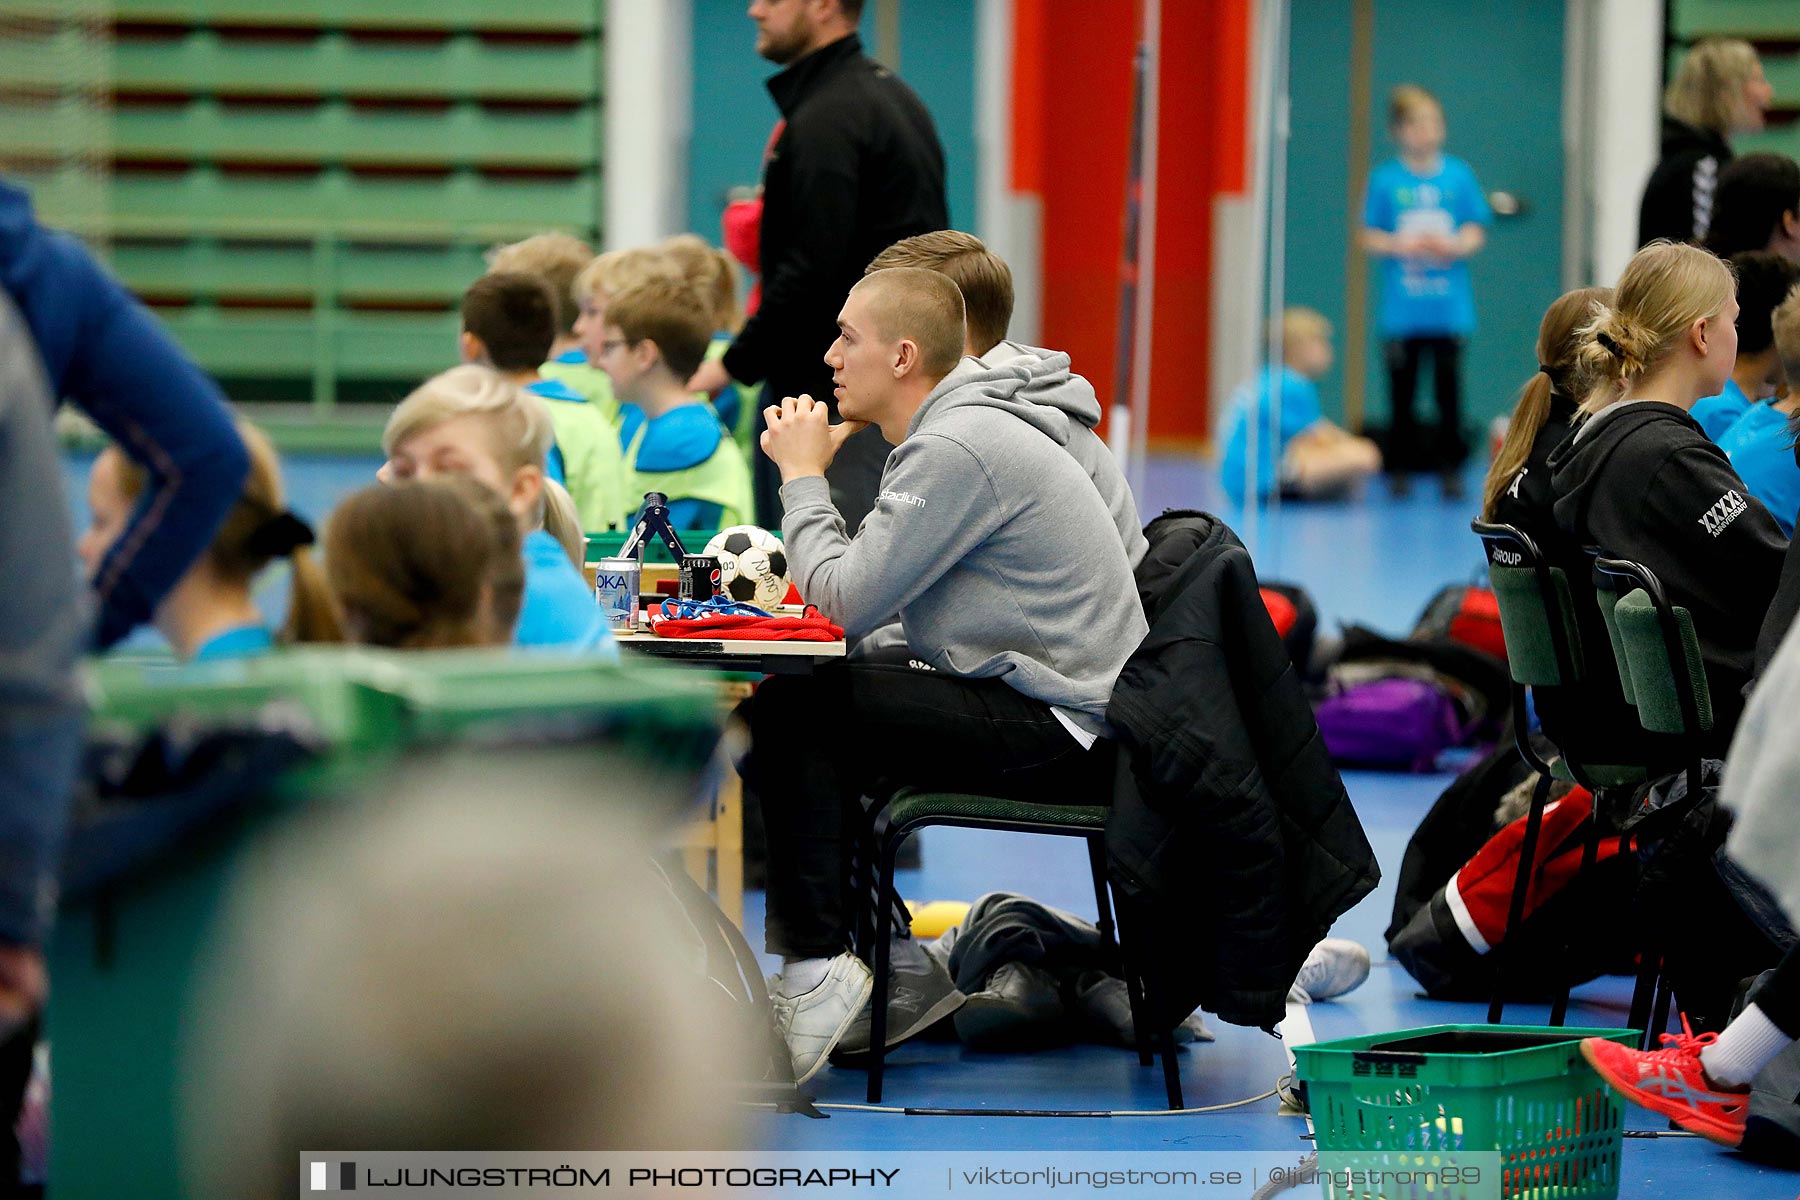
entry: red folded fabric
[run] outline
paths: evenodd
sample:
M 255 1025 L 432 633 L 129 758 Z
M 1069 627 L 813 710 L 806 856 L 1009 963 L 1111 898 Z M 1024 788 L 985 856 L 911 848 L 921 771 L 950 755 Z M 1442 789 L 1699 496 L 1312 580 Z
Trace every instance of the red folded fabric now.
M 1503 941 L 1528 817 L 1515 819 L 1486 843 L 1444 888 L 1444 899 L 1457 926 L 1477 953 L 1484 954 Z M 1593 811 L 1592 795 L 1577 786 L 1561 799 L 1545 806 L 1532 868 L 1523 918 L 1528 918 L 1569 883 L 1578 872 L 1583 850 L 1580 839 L 1572 837 Z M 1622 838 L 1612 835 L 1599 841 L 1597 861 L 1604 861 L 1621 852 Z
M 832 642 L 844 639 L 844 630 L 810 608 L 804 615 L 760 617 L 747 615 L 715 616 L 697 619 L 687 619 L 652 615 L 650 623 L 652 631 L 661 637 L 717 640 L 751 640 Z

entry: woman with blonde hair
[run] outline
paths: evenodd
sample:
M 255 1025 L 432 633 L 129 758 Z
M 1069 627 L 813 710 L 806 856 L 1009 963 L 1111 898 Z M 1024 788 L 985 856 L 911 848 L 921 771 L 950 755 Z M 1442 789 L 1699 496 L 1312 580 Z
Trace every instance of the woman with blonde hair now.
M 1613 288 L 1588 286 L 1565 293 L 1548 307 L 1540 324 L 1536 345 L 1538 370 L 1522 389 L 1484 486 L 1482 520 L 1514 527 L 1529 536 L 1553 569 L 1560 569 L 1570 591 L 1582 645 L 1606 645 L 1609 638 L 1592 595 L 1591 571 L 1582 547 L 1557 526 L 1552 510 L 1553 496 L 1548 463 L 1553 452 L 1569 438 L 1589 384 L 1578 364 L 1586 327 L 1594 320 L 1596 308 L 1614 302 Z M 1642 729 L 1635 710 L 1625 702 L 1616 672 L 1609 669 L 1589 670 L 1581 684 L 1534 690 L 1533 701 L 1546 735 L 1566 754 L 1587 763 L 1637 763 L 1661 755 L 1658 746 Z
M 1660 159 L 1646 186 L 1640 208 L 1639 245 L 1658 239 L 1699 242 L 1707 237 L 1711 223 L 1714 194 L 1719 177 L 1734 156 L 1728 139 L 1735 134 L 1761 130 L 1774 93 L 1753 46 L 1740 39 L 1706 39 L 1691 47 L 1665 92 Z
M 511 511 L 495 492 L 470 478 L 452 475 L 368 487 L 343 500 L 326 525 L 326 574 L 341 609 L 348 640 L 361 644 L 401 649 L 508 645 L 519 614 L 525 579 L 519 530 Z
M 278 640 L 288 643 L 340 642 L 342 631 L 324 576 L 310 553 L 313 531 L 287 507 L 279 457 L 265 433 L 241 419 L 235 425 L 249 455 L 250 469 L 238 498 L 215 533 L 208 548 L 157 606 L 152 620 L 180 660 L 212 661 L 253 656 L 268 652 Z M 111 444 L 95 458 L 87 489 L 92 522 L 77 543 L 77 552 L 90 572 L 95 571 L 128 523 L 147 486 L 146 472 Z M 289 561 L 291 588 L 287 619 L 277 639 L 254 600 L 254 581 L 279 558 Z
M 1595 304 L 1592 318 L 1581 330 L 1576 369 L 1593 382 L 1581 409 L 1586 418 L 1549 459 L 1556 523 L 1579 546 L 1599 546 L 1604 554 L 1642 563 L 1658 577 L 1672 602 L 1692 613 L 1710 687 L 1715 719 L 1712 736 L 1721 755 L 1742 707 L 1741 692 L 1752 675 L 1756 637 L 1780 575 L 1786 543 L 1770 513 L 1752 496 L 1722 451 L 1707 438 L 1689 411 L 1697 400 L 1721 391 L 1738 350 L 1736 281 L 1728 265 L 1698 247 L 1658 241 L 1639 251 L 1619 278 L 1612 304 Z

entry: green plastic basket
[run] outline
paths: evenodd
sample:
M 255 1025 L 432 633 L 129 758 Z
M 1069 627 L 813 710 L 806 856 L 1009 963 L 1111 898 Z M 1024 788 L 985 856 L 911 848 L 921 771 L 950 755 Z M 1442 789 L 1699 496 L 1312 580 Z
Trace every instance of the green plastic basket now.
M 1623 1104 L 1580 1054 L 1579 1040 L 1594 1036 L 1636 1046 L 1638 1033 L 1623 1029 L 1450 1024 L 1328 1041 L 1294 1048 L 1298 1074 L 1306 1085 L 1319 1154 L 1320 1180 L 1326 1200 L 1503 1198 L 1514 1200 L 1616 1197 L 1619 1189 Z M 1384 1173 L 1379 1186 L 1342 1172 Z

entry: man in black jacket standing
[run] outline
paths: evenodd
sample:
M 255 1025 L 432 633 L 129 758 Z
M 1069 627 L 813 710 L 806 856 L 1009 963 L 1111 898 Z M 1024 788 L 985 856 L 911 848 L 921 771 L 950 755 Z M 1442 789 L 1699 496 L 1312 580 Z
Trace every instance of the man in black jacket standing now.
M 948 227 L 944 155 L 929 113 L 914 92 L 890 71 L 864 56 L 856 30 L 863 0 L 753 0 L 748 13 L 757 25 L 757 53 L 785 68 L 766 85 L 782 115 L 765 158 L 761 236 L 762 302 L 721 360 L 705 364 L 692 380 L 694 389 L 715 393 L 730 381 L 765 382 L 764 404 L 805 393 L 834 407 L 830 370 L 822 358 L 837 336 L 836 317 L 849 290 L 876 254 L 901 238 Z M 852 438 L 838 454 L 829 477 L 834 501 L 852 534 L 872 505 L 889 447 L 873 427 Z M 772 528 L 780 523 L 779 474 L 759 448 L 754 456 L 758 521 Z

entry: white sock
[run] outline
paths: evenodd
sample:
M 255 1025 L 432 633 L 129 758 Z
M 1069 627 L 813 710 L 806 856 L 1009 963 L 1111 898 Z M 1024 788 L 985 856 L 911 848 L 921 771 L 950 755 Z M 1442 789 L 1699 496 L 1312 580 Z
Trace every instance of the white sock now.
M 781 993 L 794 998 L 811 990 L 826 979 L 832 958 L 783 958 Z
M 1757 1004 L 1751 1003 L 1719 1034 L 1717 1041 L 1702 1050 L 1700 1056 L 1703 1069 L 1712 1080 L 1722 1085 L 1734 1087 L 1748 1085 L 1757 1073 L 1795 1040 L 1776 1026 Z

